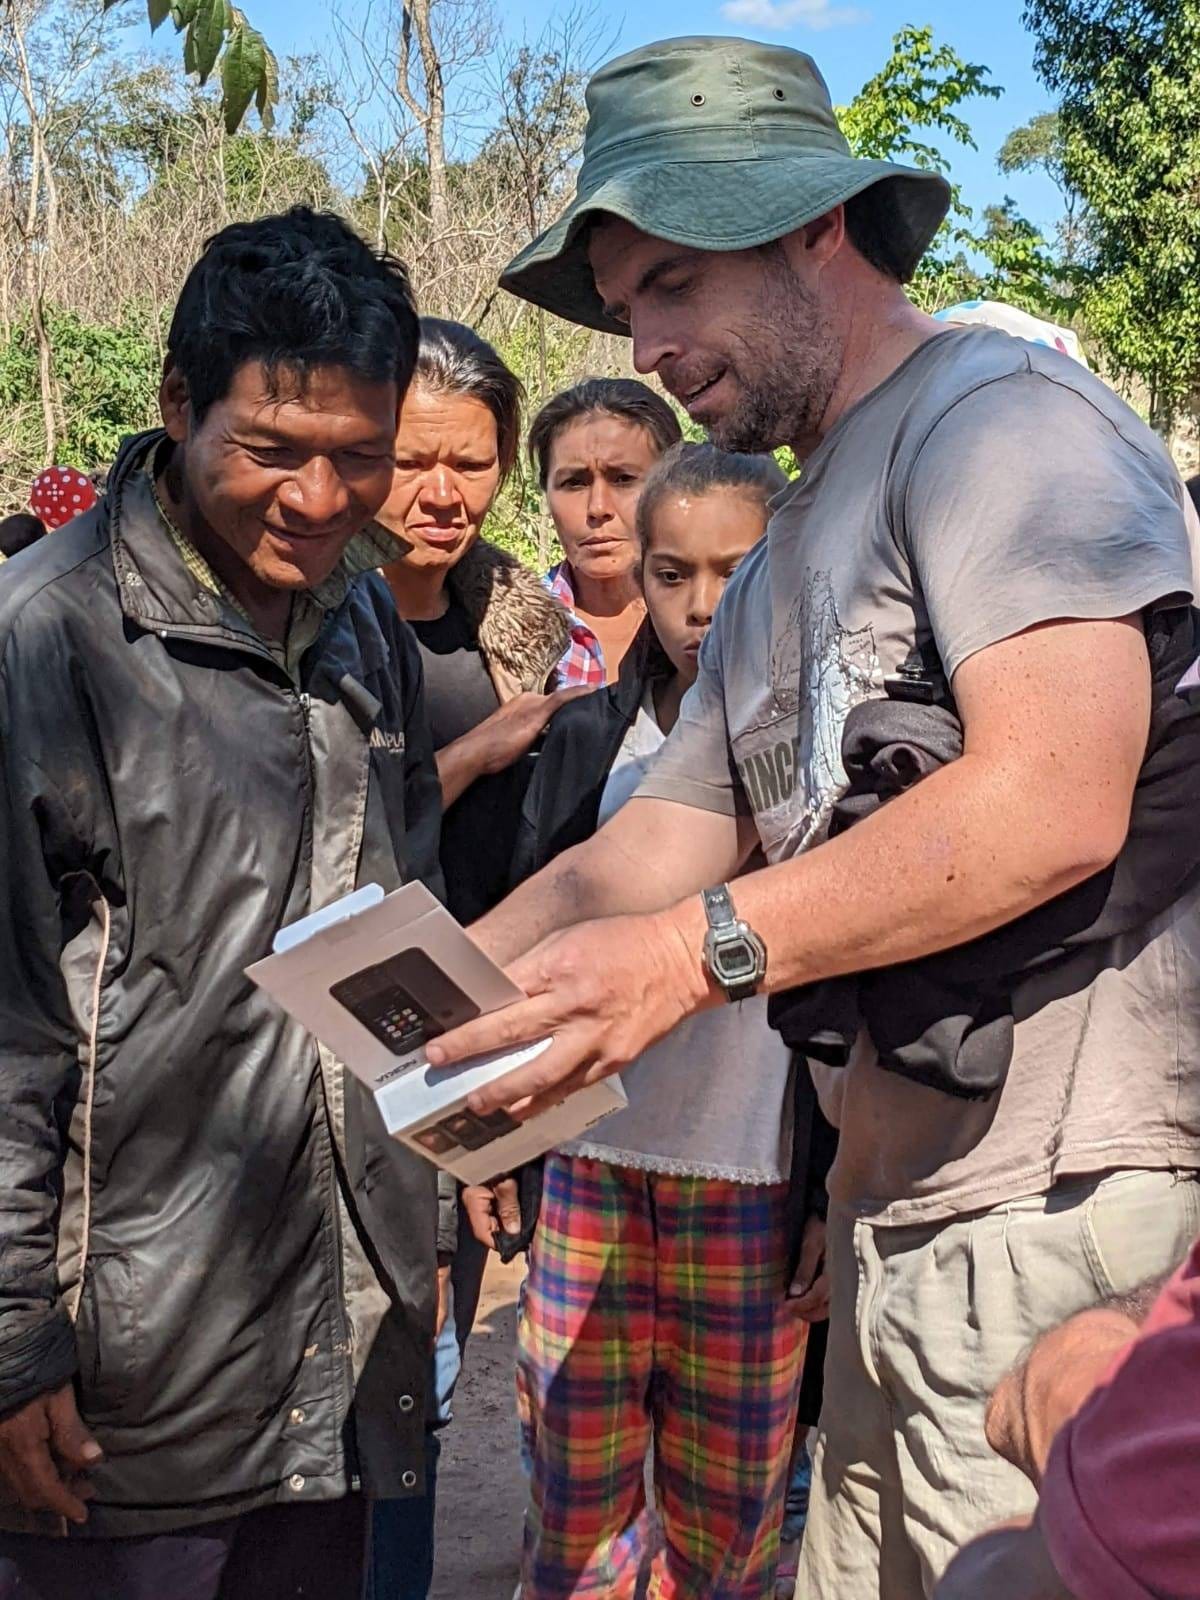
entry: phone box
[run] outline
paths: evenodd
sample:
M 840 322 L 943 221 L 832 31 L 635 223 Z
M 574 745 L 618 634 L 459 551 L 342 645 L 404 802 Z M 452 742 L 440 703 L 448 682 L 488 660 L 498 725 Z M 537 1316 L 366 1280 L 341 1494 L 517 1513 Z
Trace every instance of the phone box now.
M 428 1040 L 472 1018 L 522 999 L 522 993 L 422 884 L 410 883 L 386 896 L 372 885 L 279 932 L 273 954 L 248 969 L 248 975 L 325 1045 L 373 1093 L 388 1132 L 464 1182 L 483 1182 L 580 1135 L 606 1115 L 627 1105 L 624 1090 L 615 1078 L 574 1092 L 554 1108 L 520 1124 L 501 1111 L 482 1118 L 466 1110 L 467 1095 L 549 1048 L 551 1040 L 480 1056 L 451 1067 L 430 1067 L 423 1048 Z

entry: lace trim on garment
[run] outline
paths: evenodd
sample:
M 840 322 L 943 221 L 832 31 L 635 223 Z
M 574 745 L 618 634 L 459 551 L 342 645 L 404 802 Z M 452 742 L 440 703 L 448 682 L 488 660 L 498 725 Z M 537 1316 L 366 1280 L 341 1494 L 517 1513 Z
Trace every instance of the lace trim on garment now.
M 788 1175 L 776 1169 L 751 1169 L 623 1150 L 586 1141 L 573 1141 L 560 1147 L 563 1154 L 639 1171 L 678 1177 L 688 1177 L 748 1185 L 775 1185 L 788 1181 Z

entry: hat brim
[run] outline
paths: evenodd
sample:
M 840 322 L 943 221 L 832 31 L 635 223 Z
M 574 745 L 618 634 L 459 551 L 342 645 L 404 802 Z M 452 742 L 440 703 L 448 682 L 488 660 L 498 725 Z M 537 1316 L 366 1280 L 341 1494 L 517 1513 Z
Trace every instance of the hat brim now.
M 911 275 L 948 212 L 951 188 L 939 174 L 882 161 L 825 153 L 804 156 L 791 154 L 752 160 L 664 163 L 625 168 L 584 196 L 577 195 L 563 215 L 512 260 L 499 279 L 502 287 L 568 321 L 628 337 L 629 328 L 605 315 L 587 256 L 587 222 L 599 214 L 619 217 L 653 237 L 699 250 L 719 252 L 752 248 L 783 237 L 872 186 L 888 184 L 885 230 L 905 279 Z

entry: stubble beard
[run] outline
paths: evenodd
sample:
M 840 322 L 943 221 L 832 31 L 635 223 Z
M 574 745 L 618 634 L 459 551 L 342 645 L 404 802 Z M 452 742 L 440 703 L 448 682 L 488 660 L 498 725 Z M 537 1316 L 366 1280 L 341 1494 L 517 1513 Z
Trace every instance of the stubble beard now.
M 838 348 L 816 302 L 780 257 L 767 257 L 761 302 L 743 333 L 737 360 L 730 366 L 740 393 L 730 412 L 710 425 L 710 439 L 721 449 L 741 453 L 762 453 L 817 436 L 835 387 L 840 361 Z

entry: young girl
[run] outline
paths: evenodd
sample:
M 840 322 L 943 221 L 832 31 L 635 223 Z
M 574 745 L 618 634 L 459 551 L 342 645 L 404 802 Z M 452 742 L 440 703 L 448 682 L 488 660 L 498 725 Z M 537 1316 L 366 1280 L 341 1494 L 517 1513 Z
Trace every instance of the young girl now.
M 687 1021 L 623 1073 L 630 1106 L 548 1158 L 520 1333 L 518 1385 L 533 1469 L 522 1600 L 593 1596 L 629 1600 L 653 1548 L 652 1600 L 771 1600 L 806 1329 L 787 1293 L 786 1183 L 790 1158 L 789 1056 L 757 999 Z M 615 686 L 565 707 L 552 725 L 525 805 L 519 866 L 528 873 L 593 831 L 629 799 L 678 717 L 681 700 L 697 676 L 699 650 L 727 580 L 766 527 L 766 501 L 786 480 L 771 458 L 727 455 L 708 445 L 680 445 L 650 471 L 636 516 L 647 623 Z M 644 1498 L 644 1461 L 652 1442 L 659 1540 Z

